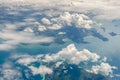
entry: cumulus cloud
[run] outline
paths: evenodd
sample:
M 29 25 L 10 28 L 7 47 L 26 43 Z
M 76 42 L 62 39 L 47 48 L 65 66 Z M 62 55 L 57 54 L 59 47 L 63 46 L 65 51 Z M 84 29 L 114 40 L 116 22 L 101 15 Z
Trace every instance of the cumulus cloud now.
M 41 19 L 41 20 L 43 24 L 48 25 L 50 25 L 52 23 L 48 20 L 50 19 L 44 18 Z
M 105 62 L 101 63 L 100 65 L 92 66 L 91 71 L 92 72 L 96 74 L 100 74 L 107 75 L 107 76 L 113 73 L 112 69 L 116 69 L 116 67 L 114 66 L 112 66 L 107 63 L 103 63 Z
M 75 26 L 79 28 L 91 28 L 91 24 L 94 22 L 88 18 L 89 17 L 83 14 L 73 13 L 72 14 L 68 12 L 65 12 L 57 18 L 50 19 L 52 20 L 52 21 L 60 25 L 65 26 Z
M 42 54 L 34 56 L 26 55 L 21 55 L 23 56 L 18 55 L 11 58 L 14 59 L 16 59 L 16 63 L 19 64 L 23 65 L 27 67 L 32 71 L 34 75 L 39 74 L 43 75 L 47 74 L 51 74 L 54 68 L 56 68 L 65 63 L 70 64 L 72 64 L 80 66 L 80 64 L 85 62 L 85 64 L 88 63 L 92 64 L 90 65 L 88 64 L 85 69 L 87 71 L 92 73 L 106 75 L 104 76 L 112 75 L 113 68 L 114 70 L 115 68 L 115 67 L 110 65 L 106 62 L 106 58 L 104 61 L 102 61 L 104 58 L 103 59 L 98 55 L 95 53 L 90 52 L 89 50 L 85 49 L 81 51 L 78 51 L 75 46 L 74 44 L 72 44 L 68 45 L 65 49 L 64 47 L 62 50 L 55 54 Z M 38 67 L 33 66 L 33 65 L 31 64 L 35 62 L 39 62 L 41 65 Z M 49 63 L 52 63 L 52 65 L 48 66 Z M 49 67 L 46 67 L 47 66 Z
M 48 19 L 46 18 L 42 18 L 41 20 L 42 24 L 46 25 L 43 27 L 41 25 L 40 30 L 41 31 L 45 30 L 44 31 L 47 29 L 52 30 L 58 30 L 63 28 L 66 27 L 72 26 L 78 28 L 83 28 L 90 29 L 93 27 L 91 26 L 93 23 L 93 21 L 87 16 L 86 15 L 77 13 L 64 12 L 60 14 L 56 17 L 54 17 L 54 16 Z
M 29 57 L 23 58 L 23 57 L 16 62 L 18 63 L 26 66 L 32 63 L 33 62 L 37 62 L 37 59 L 33 58 L 30 56 Z
M 39 31 L 46 31 L 47 30 L 45 26 L 39 25 L 38 28 Z
M 94 62 L 99 61 L 97 60 L 101 57 L 100 56 L 94 53 L 92 53 L 86 49 L 82 50 L 84 51 L 79 51 L 76 49 L 74 44 L 72 44 L 70 45 L 65 48 L 64 48 L 56 54 L 52 54 L 52 55 L 47 54 L 45 57 L 45 60 L 43 61 L 47 62 L 56 61 L 63 60 L 64 62 L 64 60 L 71 64 L 78 64 L 82 62 L 89 61 Z
M 43 66 L 41 66 L 38 68 L 31 66 L 29 67 L 32 71 L 34 75 L 39 74 L 41 75 L 52 74 L 52 69 L 51 69 L 48 67 L 41 65 Z
M 41 60 L 43 56 L 43 55 L 32 56 L 28 55 L 15 55 L 10 58 L 15 59 L 19 59 L 15 62 L 18 64 L 23 65 L 27 67 L 32 71 L 33 75 L 37 75 L 38 74 L 42 75 L 51 74 L 52 73 L 52 69 L 48 67 L 41 65 L 38 67 L 33 66 L 31 63 L 36 62 L 41 62 Z

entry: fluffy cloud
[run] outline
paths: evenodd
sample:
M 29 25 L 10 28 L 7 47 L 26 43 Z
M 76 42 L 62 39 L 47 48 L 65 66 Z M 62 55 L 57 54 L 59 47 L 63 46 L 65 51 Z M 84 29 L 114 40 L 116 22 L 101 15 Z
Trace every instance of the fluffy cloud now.
M 10 58 L 15 59 L 19 59 L 15 62 L 22 65 L 27 66 L 31 64 L 33 62 L 41 61 L 41 59 L 43 56 L 44 55 L 31 56 L 27 54 L 25 55 L 26 54 L 22 55 L 15 55 Z
M 47 30 L 45 26 L 39 25 L 38 28 L 39 31 L 46 31 Z
M 47 67 L 42 65 L 43 66 L 41 66 L 38 68 L 31 66 L 29 67 L 32 71 L 34 75 L 39 74 L 41 75 L 52 74 L 52 69 L 51 69 Z
M 107 76 L 111 74 L 112 74 L 113 70 L 112 72 L 112 69 L 116 69 L 116 67 L 114 66 L 112 66 L 107 63 L 103 63 L 105 62 L 101 63 L 100 65 L 92 66 L 91 72 L 95 73 L 96 74 L 100 74 L 107 75 Z
M 28 55 L 15 55 L 10 58 L 15 59 L 19 59 L 15 62 L 18 64 L 23 65 L 27 67 L 32 71 L 33 75 L 37 75 L 38 74 L 42 75 L 51 74 L 52 73 L 52 69 L 48 67 L 42 65 L 38 67 L 33 66 L 31 63 L 36 62 L 41 62 L 41 60 L 43 56 L 43 55 L 32 56 Z
M 65 26 L 75 26 L 79 28 L 91 28 L 91 24 L 93 23 L 92 20 L 89 19 L 88 16 L 87 16 L 83 14 L 72 13 L 72 14 L 68 12 L 65 12 L 57 18 L 54 18 L 50 20 L 60 25 Z
M 48 20 L 50 19 L 44 18 L 41 19 L 41 20 L 43 24 L 48 25 L 50 25 L 52 23 Z
M 30 56 L 29 57 L 23 58 L 23 57 L 16 62 L 18 63 L 26 66 L 32 63 L 33 62 L 37 62 L 37 59 L 34 58 Z
M 47 29 L 44 29 L 45 30 L 48 29 L 53 30 L 58 30 L 65 27 L 70 26 L 76 27 L 79 28 L 84 28 L 89 29 L 93 27 L 91 26 L 93 23 L 92 19 L 91 21 L 89 17 L 83 14 L 76 13 L 64 12 L 60 14 L 56 17 L 53 17 L 49 19 L 45 18 L 42 18 L 41 20 L 42 24 L 45 24 L 45 28 Z M 42 30 L 40 31 L 43 31 L 43 29 L 42 27 Z
M 90 64 L 89 63 L 93 65 L 87 65 L 85 69 L 87 71 L 92 73 L 105 75 L 107 76 L 112 74 L 113 69 L 115 69 L 115 67 L 110 65 L 106 62 L 106 58 L 105 61 L 103 57 L 103 59 L 99 58 L 101 57 L 95 53 L 93 53 L 87 50 L 88 49 L 81 50 L 83 51 L 78 51 L 75 46 L 74 44 L 71 44 L 69 45 L 65 48 L 62 49 L 62 50 L 55 54 L 42 54 L 34 56 L 27 55 L 23 55 L 21 56 L 19 55 L 12 57 L 12 59 L 16 59 L 16 63 L 19 64 L 23 65 L 27 67 L 32 71 L 34 75 L 39 74 L 43 75 L 47 74 L 51 74 L 54 68 L 56 68 L 60 66 L 60 65 L 65 63 L 77 65 L 79 66 L 80 64 L 85 62 L 86 65 L 86 63 Z M 40 64 L 40 66 L 38 67 L 33 66 L 33 65 L 31 64 L 35 62 L 39 62 Z M 48 66 L 49 63 L 51 63 L 53 64 L 48 67 L 45 66 Z
M 66 61 L 71 64 L 78 64 L 82 62 L 89 61 L 94 62 L 99 61 L 97 60 L 101 57 L 97 55 L 98 54 L 92 53 L 86 49 L 82 50 L 84 51 L 79 51 L 75 48 L 74 44 L 72 44 L 70 45 L 65 48 L 64 48 L 56 54 L 49 55 L 48 53 L 45 57 L 45 61 L 44 59 L 45 62 L 57 61 L 61 60 Z

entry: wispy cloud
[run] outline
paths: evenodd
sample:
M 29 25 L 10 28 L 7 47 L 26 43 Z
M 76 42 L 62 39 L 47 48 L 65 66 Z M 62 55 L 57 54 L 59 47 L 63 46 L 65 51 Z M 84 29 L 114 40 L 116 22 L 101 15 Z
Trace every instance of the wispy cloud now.
M 19 28 L 17 26 L 13 24 L 14 25 L 8 24 L 5 26 L 5 29 L 4 27 L 0 33 L 0 38 L 4 40 L 0 45 L 0 49 L 2 50 L 6 50 L 10 49 L 15 48 L 15 46 L 22 43 L 31 44 L 35 44 L 40 43 L 38 44 L 43 43 L 50 43 L 54 41 L 54 38 L 52 37 L 47 37 L 40 35 L 41 36 L 37 36 L 33 33 L 22 31 L 18 31 L 15 29 Z
M 120 3 L 119 0 L 94 0 L 90 1 L 92 0 L 76 0 L 72 1 L 66 0 L 58 1 L 60 0 L 53 0 L 51 1 L 47 0 L 43 1 L 39 0 L 13 0 L 11 1 L 7 0 L 3 0 L 5 1 L 0 1 L 0 3 L 15 5 L 17 6 L 22 5 L 27 5 L 31 6 L 36 9 L 42 9 L 40 10 L 47 9 L 55 9 L 59 11 L 69 11 L 80 12 L 87 13 L 89 12 L 94 14 L 95 15 L 94 18 L 101 19 L 111 20 L 116 19 L 120 19 L 120 10 L 119 12 L 120 6 L 119 7 Z M 42 5 L 37 5 L 40 4 Z M 47 4 L 49 5 L 46 5 Z

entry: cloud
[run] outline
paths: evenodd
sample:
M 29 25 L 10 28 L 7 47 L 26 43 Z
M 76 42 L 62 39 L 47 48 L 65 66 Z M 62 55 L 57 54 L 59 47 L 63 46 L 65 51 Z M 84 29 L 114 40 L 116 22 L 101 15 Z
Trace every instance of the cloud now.
M 24 33 L 28 35 L 23 35 L 23 36 L 25 39 L 25 42 L 23 42 L 24 40 L 22 40 L 18 43 L 33 44 L 37 44 L 44 42 L 42 43 L 50 43 L 49 41 L 53 42 L 54 40 L 58 43 L 67 41 L 67 40 L 62 38 L 66 37 L 69 38 L 69 39 L 78 43 L 86 43 L 83 38 L 87 36 L 92 35 L 99 38 L 100 39 L 104 40 L 102 41 L 107 41 L 107 39 L 103 36 L 97 33 L 99 32 L 95 29 L 95 31 L 90 31 L 94 28 L 97 28 L 95 27 L 96 25 L 98 23 L 93 20 L 91 19 L 93 18 L 88 15 L 90 14 L 80 12 L 72 11 L 68 10 L 64 11 L 65 10 L 61 11 L 57 9 L 56 10 L 55 12 L 54 8 L 56 8 L 53 3 L 53 5 L 50 5 L 55 7 L 47 7 L 52 9 L 46 9 L 46 7 L 40 8 L 39 8 L 40 6 L 38 4 L 38 9 L 41 9 L 39 10 L 34 10 L 32 9 L 36 9 L 35 7 L 31 8 L 31 2 L 30 5 L 28 7 L 24 6 L 21 7 L 19 5 L 26 3 L 25 4 L 26 6 L 27 2 L 29 3 L 29 1 L 24 1 L 25 2 L 24 3 L 20 3 L 16 6 L 18 6 L 20 7 L 15 7 L 11 9 L 9 9 L 8 8 L 8 12 L 9 12 L 13 11 L 12 9 L 16 8 L 14 11 L 19 12 L 21 17 L 19 22 L 19 18 L 16 17 L 16 15 L 15 15 L 16 21 L 14 22 L 15 26 L 17 29 L 17 31 L 13 31 L 15 32 L 11 34 L 13 34 L 19 35 L 22 35 L 18 33 L 18 30 L 23 30 L 24 31 L 20 33 Z M 3 50 L 14 49 L 14 48 L 17 44 L 10 43 L 12 42 L 8 42 L 6 43 L 0 44 L 6 48 L 0 48 Z M 62 31 L 66 32 L 66 34 L 60 37 L 58 37 L 57 33 L 59 33 L 58 31 Z M 44 3 L 40 5 L 45 5 L 45 3 L 50 2 L 47 0 L 45 1 L 38 1 L 38 3 Z M 55 0 L 56 5 L 60 5 L 64 4 L 62 0 L 60 3 L 57 3 L 57 0 Z M 27 9 L 27 11 L 30 11 L 30 13 L 26 13 L 26 15 L 23 14 L 22 11 L 24 12 L 25 10 L 23 9 Z M 37 2 L 35 1 L 36 6 L 37 8 Z M 72 28 L 76 30 L 74 31 L 72 31 Z M 39 35 L 42 34 L 41 37 L 36 35 Z M 7 21 L 13 20 L 12 18 L 9 20 Z M 53 39 L 54 36 L 57 39 Z M 48 39 L 47 37 L 46 39 L 47 35 L 49 36 Z M 6 44 L 9 43 L 12 45 L 10 45 Z M 85 30 L 81 30 L 84 28 L 85 28 Z M 75 35 L 76 32 L 78 35 Z M 81 38 L 78 36 L 79 35 L 81 36 Z M 52 4 L 51 2 L 48 4 Z M 5 23 L 6 25 L 6 21 L 4 21 Z M 46 36 L 42 36 L 42 35 L 46 35 Z M 31 36 L 30 38 L 27 36 Z M 35 43 L 35 39 L 36 39 L 36 43 Z M 8 45 L 8 49 L 7 47 L 6 45 Z M 28 42 L 33 41 L 30 43 Z M 18 8 L 20 8 L 20 9 L 16 9 Z M 42 8 L 44 10 L 41 10 Z M 12 33 L 11 32 L 9 33 L 10 34 Z M 45 42 L 43 41 L 44 39 L 45 41 Z M 69 0 L 68 3 L 69 5 Z M 54 30 L 55 30 L 57 31 L 53 31 Z M 24 43 L 27 42 L 29 43 Z M 73 8 L 72 10 L 74 10 Z M 13 14 L 12 16 L 14 16 Z M 17 41 L 19 41 L 18 39 Z M 66 5 L 67 7 L 67 4 Z M 7 7 L 6 8 L 7 10 Z M 77 30 L 78 29 L 80 30 Z M 87 29 L 89 30 L 86 30 Z M 35 33 L 35 36 L 34 34 Z M 84 34 L 86 35 L 83 35 Z
M 0 43 L 0 50 L 9 50 L 15 48 L 13 46 L 15 45 L 11 45 L 6 43 L 2 43 L 1 45 Z
M 31 29 L 30 28 L 26 28 L 29 30 L 21 31 L 19 31 L 15 30 L 19 28 L 18 27 L 14 25 L 9 24 L 11 25 L 7 24 L 6 24 L 5 29 L 4 27 L 0 33 L 0 37 L 3 41 L 0 45 L 0 50 L 6 50 L 13 49 L 17 46 L 16 45 L 23 43 L 28 44 L 35 44 L 40 43 L 38 44 L 43 43 L 50 43 L 54 41 L 54 38 L 53 37 L 49 37 L 43 36 L 42 35 L 36 36 L 33 32 L 33 30 L 31 34 Z
M 37 68 L 33 66 L 28 67 L 32 70 L 32 71 L 34 75 L 39 74 L 41 75 L 52 74 L 52 69 L 51 69 L 47 67 L 42 65 L 43 66 L 41 66 L 38 68 Z
M 93 21 L 88 18 L 89 17 L 83 14 L 75 13 L 64 12 L 64 13 L 57 18 L 54 18 L 50 20 L 60 25 L 65 26 L 74 26 L 80 28 L 89 28 L 87 29 L 91 28 L 91 24 L 93 24 Z
M 39 30 L 42 31 L 47 29 L 52 30 L 57 30 L 67 27 L 71 26 L 79 28 L 83 28 L 90 29 L 93 27 L 91 26 L 93 23 L 92 19 L 91 21 L 89 17 L 83 14 L 76 13 L 64 12 L 60 14 L 56 17 L 54 17 L 54 16 L 48 19 L 44 17 L 44 18 L 41 19 L 42 24 L 46 25 L 45 26 L 44 25 L 45 29 L 43 27 L 39 28 L 43 30 Z
M 76 49 L 74 44 L 71 44 L 69 45 L 65 48 L 64 48 L 56 54 L 52 54 L 52 55 L 47 54 L 45 57 L 45 60 L 43 61 L 48 62 L 54 61 L 52 62 L 61 60 L 66 61 L 71 64 L 80 64 L 82 62 L 89 61 L 94 62 L 99 61 L 97 60 L 101 57 L 97 55 L 98 54 L 92 53 L 86 49 L 82 50 L 84 51 L 79 51 Z
M 55 67 L 58 67 L 64 62 L 60 61 L 62 62 L 57 62 L 55 65 Z
M 27 56 L 29 57 L 26 56 L 25 58 L 23 57 L 16 62 L 19 64 L 21 64 L 27 66 L 33 62 L 37 62 L 38 59 L 33 58 L 32 56 Z
M 48 20 L 50 19 L 44 18 L 41 19 L 41 20 L 43 24 L 48 25 L 50 25 L 52 23 Z
M 24 29 L 25 32 L 34 32 L 32 29 L 28 27 L 29 28 Z
M 5 69 L 2 71 L 3 77 L 2 76 L 3 80 L 19 80 L 21 75 L 18 71 L 11 69 Z
M 105 62 L 101 63 L 100 65 L 92 66 L 91 71 L 92 73 L 106 75 L 107 76 L 112 74 L 113 73 L 112 69 L 116 69 L 116 67 L 114 66 L 112 66 L 107 63 L 103 63 Z
M 45 26 L 39 25 L 38 28 L 39 31 L 46 31 L 47 30 Z
M 20 70 L 18 70 L 15 68 L 14 68 L 12 63 L 6 62 L 2 65 L 2 68 L 0 70 L 0 74 L 3 76 L 0 76 L 0 80 L 20 80 L 22 78 L 22 74 L 18 71 Z
M 51 0 L 53 1 L 47 0 L 11 0 L 13 1 L 7 0 L 0 0 L 0 4 L 5 5 L 9 8 L 8 10 L 9 14 L 14 15 L 20 15 L 19 12 L 21 10 L 25 11 L 31 9 L 29 10 L 41 11 L 31 14 L 31 16 L 38 14 L 42 14 L 45 15 L 41 20 L 40 18 L 41 24 L 35 20 L 33 19 L 24 19 L 25 23 L 13 24 L 5 24 L 4 28 L 0 31 L 0 39 L 4 40 L 0 44 L 0 50 L 4 50 L 13 49 L 18 45 L 22 43 L 29 44 L 31 44 L 50 43 L 54 41 L 54 38 L 40 35 L 41 36 L 36 36 L 34 33 L 36 26 L 39 32 L 40 31 L 45 31 L 49 29 L 50 30 L 58 30 L 64 28 L 64 26 L 73 26 L 79 28 L 84 28 L 88 29 L 92 28 L 92 24 L 95 22 L 91 19 L 102 19 L 109 20 L 120 19 L 120 10 L 119 12 L 120 6 L 120 1 L 118 0 L 91 0 L 72 0 L 74 1 L 65 0 L 59 1 L 61 0 Z M 90 50 L 85 49 L 81 51 L 77 50 L 74 44 L 72 44 L 62 49 L 62 50 L 55 54 L 46 54 L 43 56 L 38 58 L 39 55 L 33 57 L 31 56 L 22 56 L 15 62 L 17 63 L 28 67 L 32 70 L 33 74 L 50 74 L 52 73 L 52 69 L 51 67 L 41 66 L 37 68 L 33 66 L 28 66 L 33 62 L 40 62 L 45 63 L 54 62 L 56 67 L 63 63 L 58 62 L 61 61 L 66 62 L 70 64 L 75 64 L 77 65 L 83 62 L 90 62 L 96 64 L 96 65 L 91 66 L 91 72 L 98 74 L 108 75 L 112 73 L 112 69 L 114 69 L 114 67 L 105 62 L 108 59 L 103 59 L 103 63 L 97 64 L 95 63 L 99 62 L 100 56 L 95 53 L 88 51 Z M 13 70 L 10 68 L 6 68 L 6 70 L 2 71 L 2 72 L 6 73 L 3 75 L 13 75 L 7 72 L 9 72 L 13 73 L 17 70 Z M 17 25 L 24 25 L 28 26 L 24 28 L 23 31 L 18 31 L 16 30 L 20 27 Z M 12 10 L 17 11 L 15 12 L 11 12 Z M 16 72 L 14 75 L 17 74 Z M 64 33 L 59 33 L 62 34 Z
M 60 32 L 57 34 L 62 35 L 66 34 L 66 32 Z
M 43 56 L 43 55 L 32 56 L 28 55 L 15 55 L 10 58 L 18 60 L 16 62 L 16 63 L 22 65 L 23 65 L 27 67 L 32 71 L 33 75 L 37 75 L 38 74 L 42 75 L 51 74 L 52 73 L 52 69 L 48 67 L 41 65 L 38 67 L 33 66 L 32 63 L 35 62 L 39 62 L 40 61 L 41 63 L 41 60 Z
M 11 4 L 8 6 L 15 5 L 13 6 L 17 5 L 15 6 L 25 5 L 23 6 L 27 5 L 28 7 L 28 5 L 33 8 L 36 9 L 43 10 L 47 9 L 47 10 L 51 9 L 49 10 L 53 9 L 55 13 L 55 10 L 60 11 L 68 11 L 84 13 L 91 13 L 96 16 L 92 16 L 97 19 L 102 19 L 109 20 L 120 19 L 120 10 L 119 12 L 120 6 L 119 7 L 120 3 L 119 0 L 94 0 L 90 1 L 92 0 L 76 0 L 72 1 L 66 0 L 58 1 L 60 0 L 53 0 L 51 1 L 47 0 L 43 1 L 39 0 L 25 0 L 21 1 L 13 0 L 12 1 L 6 0 L 2 1 L 4 0 L 0 1 L 0 3 L 6 5 Z M 42 5 L 39 5 L 40 4 Z
M 40 61 L 43 56 L 42 54 L 40 55 L 34 56 L 33 54 L 33 56 L 26 54 L 22 55 L 14 55 L 10 58 L 17 60 L 16 63 L 26 66 L 27 66 L 34 62 Z
M 53 24 L 53 25 L 48 27 L 49 30 L 58 30 L 62 28 L 62 26 L 58 24 Z
M 82 63 L 83 66 L 83 64 L 84 62 L 85 64 L 84 66 L 87 66 L 85 67 L 83 67 L 85 70 L 92 73 L 98 74 L 105 75 L 105 76 L 112 75 L 113 69 L 115 69 L 115 67 L 110 65 L 111 64 L 108 64 L 106 60 L 107 60 L 106 58 L 102 58 L 98 55 L 95 53 L 90 52 L 89 50 L 85 49 L 81 51 L 78 51 L 75 46 L 74 44 L 71 44 L 69 45 L 65 48 L 64 48 L 58 52 L 54 54 L 41 54 L 32 56 L 30 55 L 16 55 L 15 57 L 15 55 L 11 57 L 14 60 L 16 60 L 16 64 L 19 64 L 27 67 L 32 71 L 34 75 L 39 74 L 43 75 L 48 74 L 52 74 L 53 69 L 56 68 L 65 63 L 69 64 L 73 64 L 79 66 L 81 66 L 82 68 L 81 63 Z M 35 62 L 40 63 L 40 66 L 36 67 L 32 65 L 35 63 Z M 50 64 L 52 63 L 52 65 L 48 65 Z

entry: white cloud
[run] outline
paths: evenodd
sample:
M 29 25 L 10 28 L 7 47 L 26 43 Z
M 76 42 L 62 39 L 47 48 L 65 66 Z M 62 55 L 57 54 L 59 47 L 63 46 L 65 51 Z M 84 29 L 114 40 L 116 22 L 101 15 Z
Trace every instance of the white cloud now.
M 0 50 L 7 50 L 15 48 L 15 46 L 21 43 L 25 43 L 29 44 L 33 43 L 31 44 L 42 43 L 50 43 L 54 41 L 54 38 L 52 37 L 41 36 L 40 34 L 40 36 L 36 36 L 34 33 L 30 33 L 23 31 L 16 31 L 17 28 L 19 28 L 15 25 L 7 24 L 5 27 L 5 29 L 4 27 L 0 33 L 0 38 L 4 40 L 0 45 Z M 28 28 L 30 30 L 26 30 L 32 32 L 34 31 L 30 31 L 32 30 Z
M 12 57 L 11 58 L 16 60 L 16 63 L 23 65 L 27 67 L 32 71 L 34 75 L 39 74 L 43 75 L 47 74 L 51 74 L 53 70 L 53 68 L 56 68 L 59 67 L 62 63 L 63 65 L 65 61 L 65 63 L 67 62 L 69 64 L 80 65 L 81 61 L 82 62 L 84 63 L 84 61 L 87 65 L 85 69 L 87 71 L 92 73 L 105 75 L 107 76 L 112 74 L 113 69 L 117 68 L 115 67 L 110 65 L 105 61 L 107 60 L 106 57 L 102 59 L 101 60 L 100 56 L 95 53 L 93 53 L 87 50 L 88 49 L 81 50 L 83 51 L 78 51 L 75 46 L 74 44 L 72 44 L 68 45 L 65 49 L 64 47 L 62 50 L 55 54 L 42 54 L 34 56 L 26 55 L 25 54 L 20 56 L 21 55 L 15 55 Z M 36 67 L 32 66 L 31 62 L 32 63 L 34 62 L 39 62 L 41 65 L 38 67 Z M 47 64 L 52 62 L 53 64 L 48 67 L 46 67 L 46 65 L 48 66 Z M 90 65 L 86 63 L 91 63 L 91 65 Z M 45 65 L 42 65 L 43 64 Z
M 62 26 L 58 24 L 53 24 L 53 25 L 48 27 L 48 29 L 53 30 L 58 30 L 62 28 Z
M 26 5 L 29 6 L 30 9 L 38 9 L 44 12 L 40 13 L 49 15 L 50 19 L 46 18 L 44 18 L 40 21 L 44 22 L 42 23 L 48 25 L 46 26 L 42 25 L 37 22 L 37 24 L 36 22 L 39 31 L 44 31 L 48 29 L 54 30 L 58 30 L 62 28 L 64 27 L 62 26 L 71 26 L 75 25 L 75 27 L 80 28 L 88 28 L 86 29 L 92 28 L 91 23 L 92 25 L 93 21 L 89 19 L 89 17 L 83 14 L 93 13 L 91 14 L 95 15 L 91 18 L 100 19 L 111 20 L 116 19 L 120 19 L 120 10 L 119 12 L 120 6 L 120 1 L 118 0 L 84 0 L 72 0 L 74 1 L 66 0 L 51 0 L 53 1 L 47 0 L 11 0 L 13 1 L 7 0 L 0 0 L 0 4 L 5 5 L 11 6 L 10 9 L 16 9 L 14 10 L 18 11 L 20 10 L 18 8 L 22 5 Z M 81 51 L 78 51 L 73 44 L 71 44 L 57 53 L 55 54 L 46 54 L 44 58 L 43 56 L 43 60 L 40 60 L 36 59 L 36 55 L 35 57 L 29 57 L 31 56 L 25 57 L 23 57 L 18 60 L 17 63 L 22 64 L 26 66 L 32 62 L 40 61 L 40 62 L 44 61 L 45 62 L 57 62 L 55 66 L 59 66 L 58 60 L 66 61 L 67 62 L 71 64 L 78 64 L 82 62 L 90 61 L 93 62 L 97 62 L 100 58 L 100 56 L 85 49 Z M 34 43 L 49 43 L 54 41 L 54 37 L 36 36 L 32 33 L 26 33 L 29 32 L 33 32 L 33 31 L 30 27 L 23 30 L 28 32 L 19 32 L 15 30 L 18 28 L 16 25 L 11 24 L 7 24 L 6 23 L 5 28 L 2 29 L 0 33 L 0 38 L 4 40 L 5 41 L 0 44 L 0 50 L 6 50 L 15 48 L 15 46 L 21 43 L 33 44 Z M 92 66 L 91 72 L 98 74 L 100 73 L 101 74 L 108 75 L 112 73 L 112 69 L 115 69 L 107 63 L 102 63 L 99 65 Z M 41 66 L 38 68 L 36 68 L 32 66 L 30 66 L 30 68 L 33 72 L 35 74 L 47 74 L 52 73 L 52 70 L 49 68 L 45 66 Z M 4 74 L 13 75 L 9 73 L 12 73 L 16 70 L 12 70 L 8 68 L 2 72 L 6 73 Z M 34 19 L 26 19 L 26 23 L 22 23 L 24 24 L 33 24 L 35 23 Z M 20 13 L 11 13 L 13 12 L 9 13 L 15 15 Z M 106 62 L 106 58 L 105 59 L 104 57 L 103 62 Z M 28 10 L 24 8 L 27 7 L 26 6 L 23 8 L 21 9 Z M 47 10 L 47 12 L 45 12 L 42 10 Z M 12 5 L 16 5 L 17 6 L 12 6 Z
M 66 34 L 66 32 L 60 32 L 57 34 L 62 35 Z
M 52 23 L 48 20 L 50 19 L 44 18 L 41 19 L 41 20 L 43 24 L 48 25 L 50 25 Z
M 47 67 L 42 65 L 43 66 L 41 66 L 38 68 L 31 66 L 29 67 L 32 71 L 34 75 L 39 74 L 44 75 L 48 74 L 52 74 L 53 71 L 51 71 L 53 70 Z
M 39 31 L 43 31 L 47 30 L 45 26 L 39 25 L 38 28 Z
M 76 64 L 77 65 L 81 63 L 82 62 L 89 61 L 93 62 L 97 62 L 100 58 L 100 56 L 95 53 L 93 53 L 89 51 L 86 49 L 85 49 L 82 51 L 78 51 L 75 46 L 74 44 L 70 44 L 72 45 L 68 45 L 65 49 L 64 47 L 62 50 L 55 54 L 47 54 L 43 56 L 42 55 L 34 56 L 26 56 L 28 55 L 19 57 L 19 60 L 18 58 L 17 63 L 27 66 L 29 66 L 27 65 L 33 62 L 35 62 L 39 60 L 41 62 L 52 62 L 63 61 L 64 62 L 65 61 L 70 64 Z M 39 56 L 41 57 L 38 57 Z M 57 66 L 57 63 L 56 64 Z
M 83 13 L 87 13 L 89 12 L 94 14 L 95 15 L 94 18 L 101 19 L 111 20 L 116 19 L 120 19 L 120 10 L 119 12 L 120 6 L 119 7 L 120 3 L 119 0 L 94 0 L 90 1 L 92 0 L 73 0 L 75 1 L 65 0 L 60 1 L 58 0 L 53 0 L 51 1 L 47 0 L 43 1 L 39 0 L 26 0 L 22 1 L 12 0 L 13 1 L 5 0 L 4 1 L 2 0 L 0 2 L 2 4 L 8 4 L 6 5 L 11 4 L 8 6 L 15 5 L 17 6 L 22 5 L 28 5 L 33 8 L 36 9 L 43 10 L 48 9 L 46 10 L 51 9 L 49 10 L 53 9 L 54 11 L 52 12 L 55 12 L 55 10 L 60 11 L 64 11 L 62 12 L 67 11 L 78 12 Z
M 112 70 L 112 69 L 116 69 L 116 67 L 114 66 L 112 66 L 107 63 L 103 63 L 105 62 L 101 63 L 100 65 L 92 66 L 91 72 L 96 73 L 94 74 L 98 74 L 107 75 L 105 76 L 111 75 L 113 71 Z
M 43 55 L 32 56 L 28 55 L 14 55 L 10 58 L 18 60 L 16 62 L 16 63 L 22 65 L 23 65 L 27 67 L 32 71 L 33 75 L 37 75 L 38 74 L 42 75 L 51 74 L 52 73 L 52 69 L 48 67 L 41 65 L 38 67 L 32 66 L 32 64 L 30 63 L 37 62 L 41 62 L 41 60 L 43 56 Z
M 14 55 L 10 58 L 14 59 L 18 59 L 16 62 L 16 63 L 26 66 L 30 65 L 33 61 L 34 62 L 40 61 L 43 56 L 44 55 L 31 56 L 27 54 L 25 55 L 26 54 L 22 55 Z
M 28 27 L 29 28 L 24 29 L 25 32 L 34 32 L 32 29 Z
M 65 12 L 57 18 L 52 18 L 51 21 L 53 21 L 53 22 L 58 24 L 62 26 L 62 27 L 65 26 L 74 26 L 80 28 L 87 28 L 87 29 L 91 28 L 91 24 L 93 24 L 93 21 L 88 18 L 89 17 L 83 14 L 73 13 Z
M 17 61 L 17 63 L 21 64 L 26 66 L 32 63 L 33 62 L 37 62 L 37 59 L 30 57 L 25 57 L 27 58 L 22 58 Z
M 45 18 L 42 18 L 41 20 L 44 25 L 45 23 L 45 26 L 44 27 L 40 27 L 41 31 L 43 31 L 47 29 L 52 30 L 58 30 L 67 26 L 73 26 L 79 28 L 84 28 L 89 29 L 93 27 L 91 26 L 93 23 L 93 21 L 89 19 L 89 17 L 83 14 L 76 13 L 64 12 L 60 14 L 56 17 L 54 17 L 54 16 L 49 19 Z
M 2 75 L 1 77 L 0 75 L 0 80 L 20 80 L 22 78 L 22 74 L 16 69 L 14 68 L 12 63 L 6 62 L 2 65 L 2 69 L 1 67 L 0 71 Z
M 6 43 L 2 43 L 1 45 L 0 43 L 0 50 L 9 50 L 14 48 L 14 45 L 11 45 Z
M 58 67 L 64 62 L 60 61 L 62 62 L 57 62 L 55 65 L 55 67 Z
M 1 77 L 5 80 L 19 80 L 21 75 L 17 70 L 11 69 L 5 69 L 2 71 L 3 77 Z
M 56 54 L 52 54 L 52 55 L 47 54 L 45 57 L 45 60 L 43 61 L 48 62 L 61 60 L 66 61 L 71 64 L 78 64 L 85 61 L 89 61 L 94 62 L 99 61 L 97 60 L 101 57 L 97 55 L 98 54 L 92 53 L 89 51 L 85 49 L 83 51 L 79 51 L 76 49 L 74 44 L 72 44 L 70 45 L 65 48 L 64 48 Z

